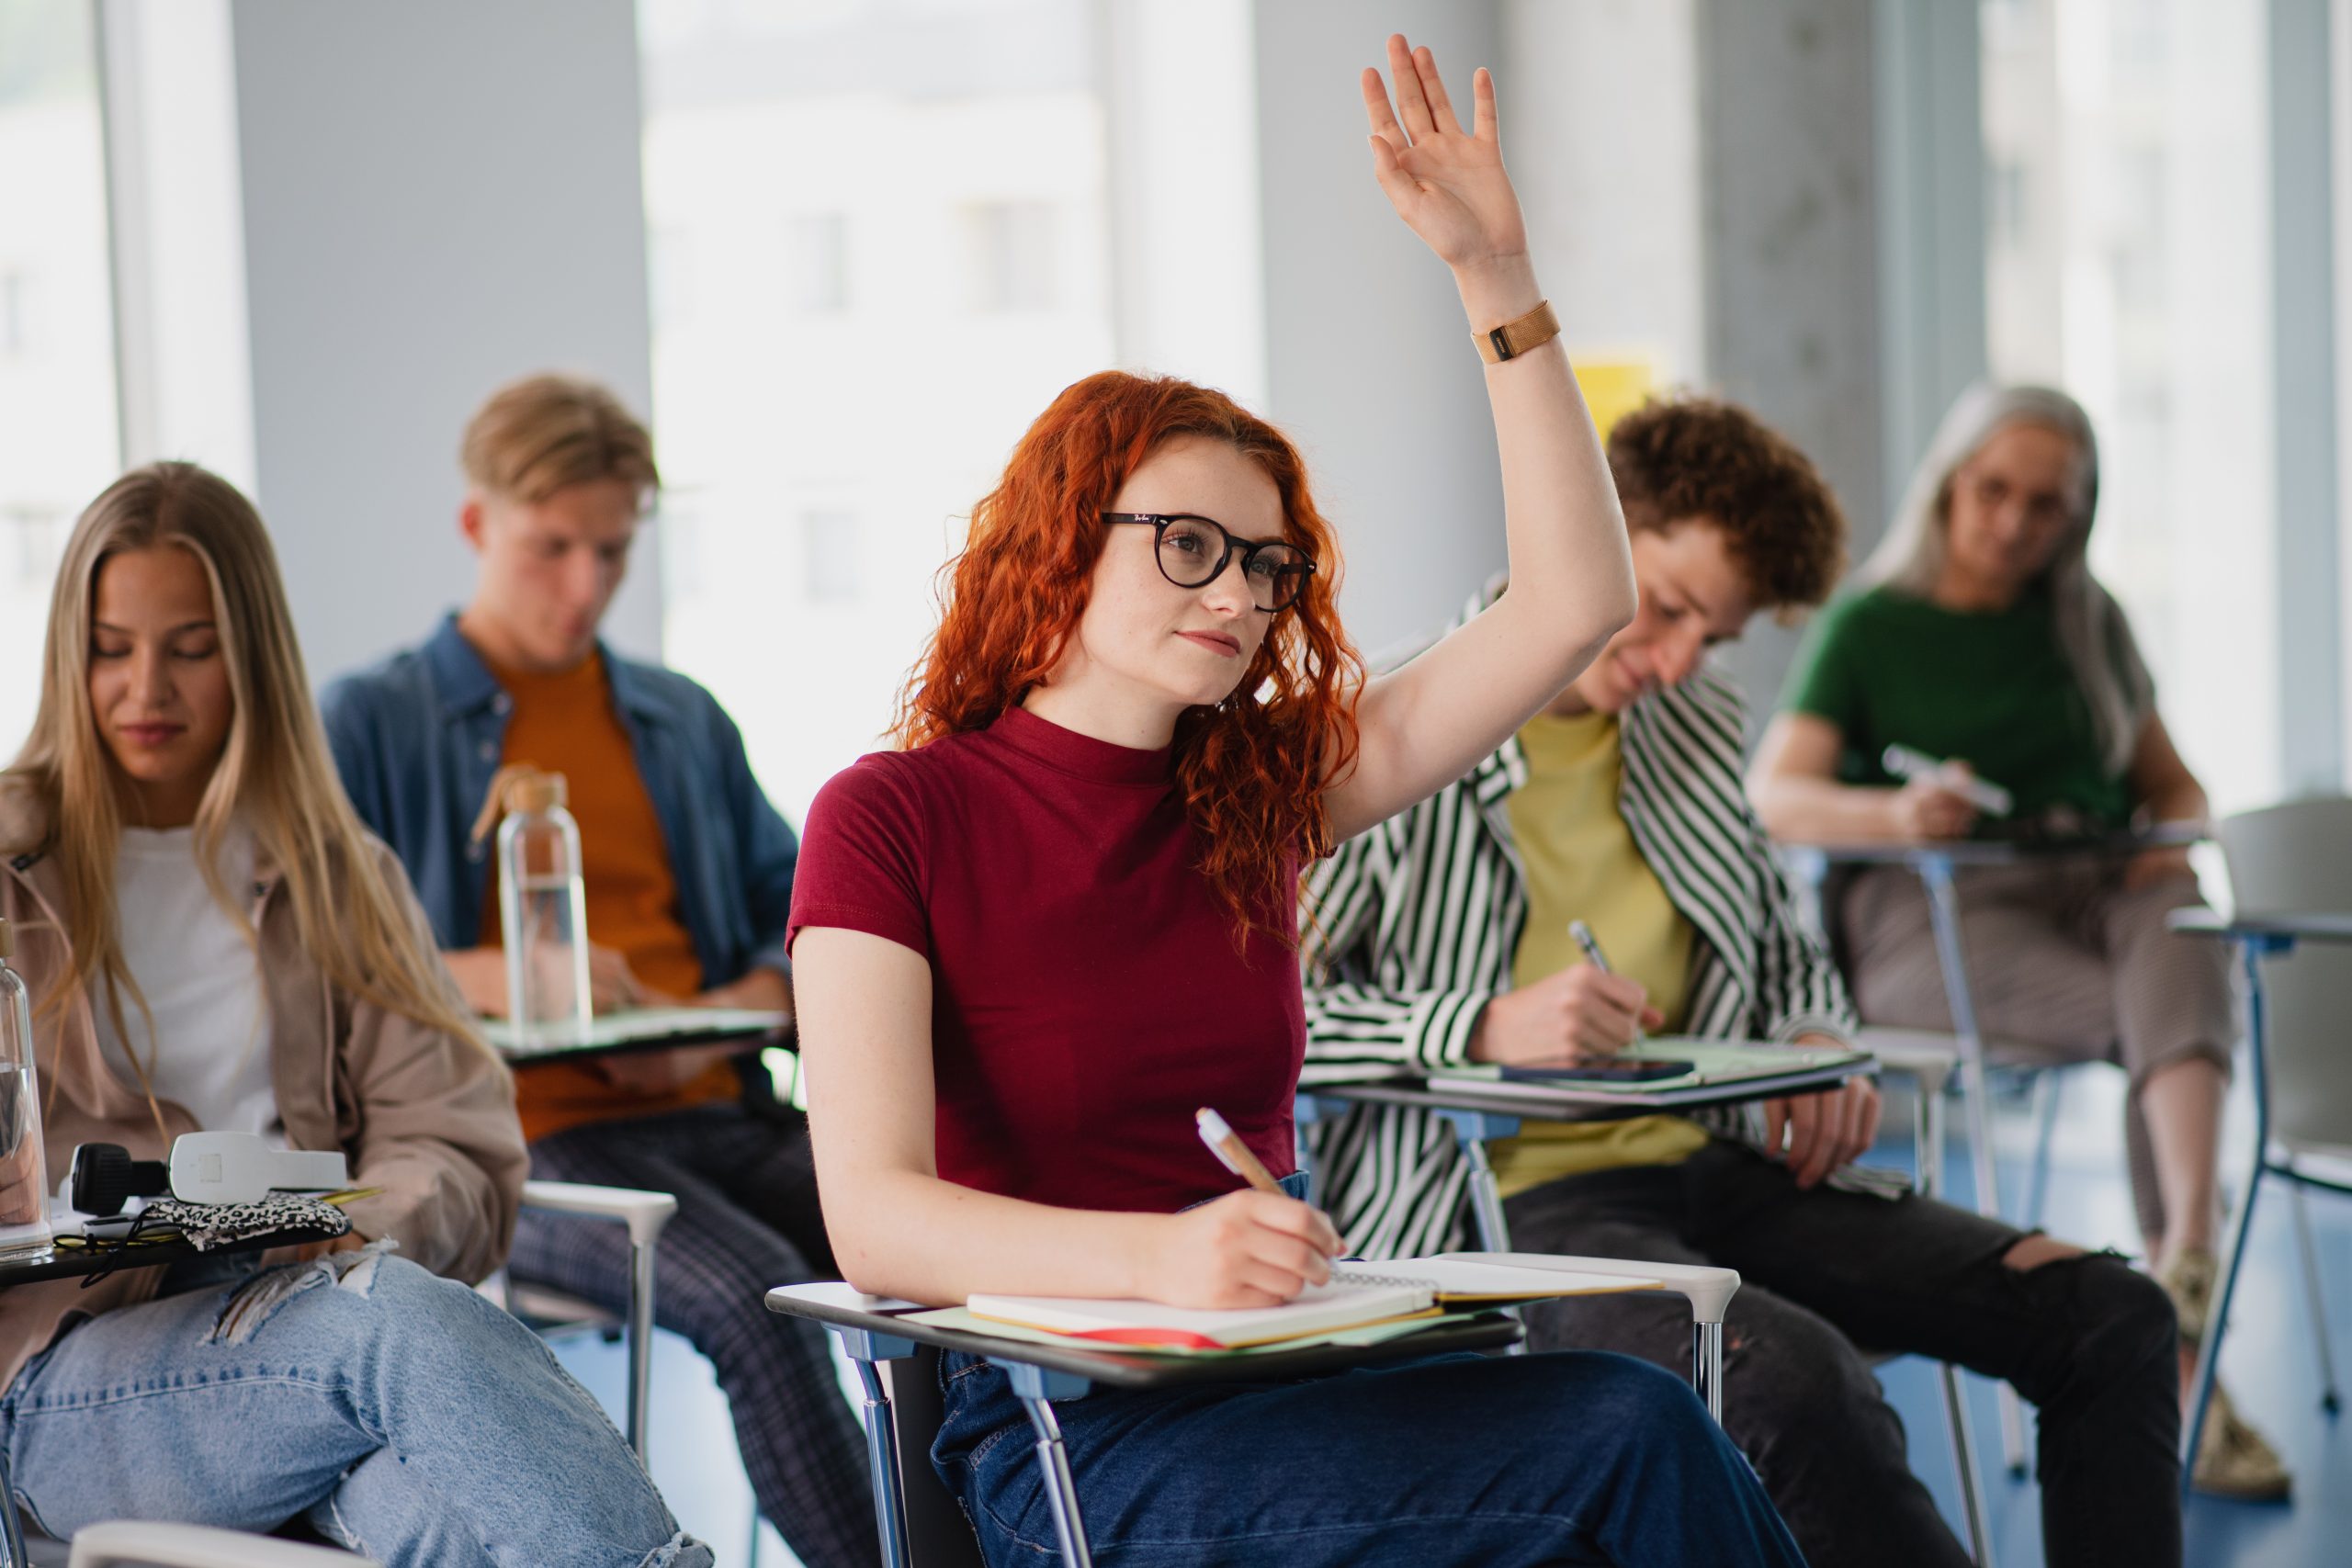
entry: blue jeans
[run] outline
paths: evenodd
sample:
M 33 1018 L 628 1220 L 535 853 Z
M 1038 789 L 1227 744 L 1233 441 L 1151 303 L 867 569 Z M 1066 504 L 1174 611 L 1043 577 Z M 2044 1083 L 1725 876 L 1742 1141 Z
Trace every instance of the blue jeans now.
M 1563 1351 L 1516 1358 L 1435 1356 L 1317 1378 L 1234 1382 L 1150 1392 L 1102 1390 L 1056 1405 L 1092 1553 L 1108 1568 L 1281 1562 L 1286 1568 L 1433 1568 L 1451 1563 L 1501 1568 L 1515 1564 L 1798 1565 L 1804 1559 L 1754 1472 L 1680 1379 L 1627 1356 Z M 941 1357 L 944 1420 L 932 1451 L 935 1469 L 963 1504 L 992 1566 L 1057 1562 L 1057 1547 L 1027 1416 L 1001 1370 L 953 1351 Z M 1283 1183 L 1302 1197 L 1303 1175 Z
M 322 1534 L 393 1567 L 469 1564 L 710 1568 L 709 1549 L 684 1535 L 614 1427 L 532 1333 L 477 1293 L 391 1254 L 372 1249 L 214 1282 L 89 1319 L 70 1329 L 25 1367 L 0 1398 L 0 1434 L 17 1499 L 37 1529 L 58 1537 L 107 1517 L 137 1517 L 266 1531 L 299 1515 Z
M 1750 1469 L 1679 1379 L 1629 1357 L 1566 1351 L 1518 1358 L 1437 1357 L 1314 1379 L 1198 1386 L 1166 1392 L 1100 1391 L 1056 1404 L 1095 1558 L 1108 1568 L 1280 1562 L 1284 1568 L 1594 1563 L 1689 1565 L 1802 1564 L 1802 1556 Z M 935 1467 L 962 1500 L 991 1565 L 1055 1562 L 1055 1536 L 1026 1416 L 1001 1371 L 954 1353 L 941 1360 L 945 1418 L 933 1452 Z

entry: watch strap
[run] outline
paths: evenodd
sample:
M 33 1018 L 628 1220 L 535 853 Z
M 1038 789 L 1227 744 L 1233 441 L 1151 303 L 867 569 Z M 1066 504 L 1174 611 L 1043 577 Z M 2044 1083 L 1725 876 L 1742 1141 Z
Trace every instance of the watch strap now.
M 1473 333 L 1481 358 L 1490 364 L 1503 362 L 1520 356 L 1559 335 L 1560 322 L 1547 299 L 1517 319 L 1486 332 Z

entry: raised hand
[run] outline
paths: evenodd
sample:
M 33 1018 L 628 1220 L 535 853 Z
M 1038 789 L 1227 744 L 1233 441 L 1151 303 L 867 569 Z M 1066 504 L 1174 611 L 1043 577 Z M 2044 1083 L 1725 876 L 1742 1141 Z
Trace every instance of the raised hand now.
M 1464 132 L 1450 101 L 1430 49 L 1410 49 L 1401 34 L 1387 39 L 1389 75 L 1395 83 L 1395 103 L 1379 70 L 1366 68 L 1361 84 L 1370 126 L 1375 175 L 1401 219 L 1444 261 L 1457 271 L 1524 256 L 1527 246 L 1524 220 L 1501 158 L 1493 81 L 1483 66 L 1473 74 L 1473 127 Z

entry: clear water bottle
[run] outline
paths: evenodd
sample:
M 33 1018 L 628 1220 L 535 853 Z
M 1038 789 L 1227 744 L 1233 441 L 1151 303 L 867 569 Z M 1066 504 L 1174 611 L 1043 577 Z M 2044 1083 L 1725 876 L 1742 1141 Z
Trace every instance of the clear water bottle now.
M 503 770 L 492 787 L 490 813 L 504 812 L 497 835 L 496 860 L 510 1020 L 526 1044 L 557 1044 L 586 1040 L 593 1013 L 580 834 L 576 821 L 566 808 L 565 777 L 526 766 Z
M 49 1253 L 51 1244 L 46 1165 L 28 986 L 12 965 L 16 938 L 9 921 L 0 919 L 0 1256 L 12 1258 Z

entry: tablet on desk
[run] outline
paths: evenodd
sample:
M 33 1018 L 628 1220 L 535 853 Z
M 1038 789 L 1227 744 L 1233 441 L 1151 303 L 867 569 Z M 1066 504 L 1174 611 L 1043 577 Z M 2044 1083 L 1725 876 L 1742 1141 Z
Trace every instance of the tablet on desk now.
M 483 1020 L 479 1025 L 489 1043 L 503 1055 L 513 1057 L 537 1057 L 645 1046 L 741 1041 L 747 1044 L 780 1035 L 790 1026 L 791 1015 L 784 1010 L 678 1006 L 620 1010 L 594 1017 L 584 1036 L 545 1026 L 527 1032 L 507 1020 Z
M 1612 1095 L 1705 1094 L 1729 1088 L 1791 1078 L 1818 1078 L 1845 1069 L 1868 1070 L 1875 1064 L 1870 1053 L 1831 1046 L 1804 1046 L 1656 1035 L 1635 1043 L 1609 1062 L 1623 1070 L 1597 1076 L 1578 1067 L 1532 1071 L 1481 1064 L 1445 1068 L 1428 1075 L 1430 1085 L 1476 1086 L 1504 1093 L 1541 1095 L 1548 1091 L 1592 1091 Z M 1670 1073 L 1653 1072 L 1652 1067 L 1673 1067 Z
M 1618 1082 L 1646 1083 L 1686 1077 L 1694 1070 L 1691 1061 L 1671 1058 L 1611 1058 L 1556 1066 L 1532 1067 L 1504 1065 L 1499 1067 L 1498 1077 L 1504 1082 L 1566 1083 Z

